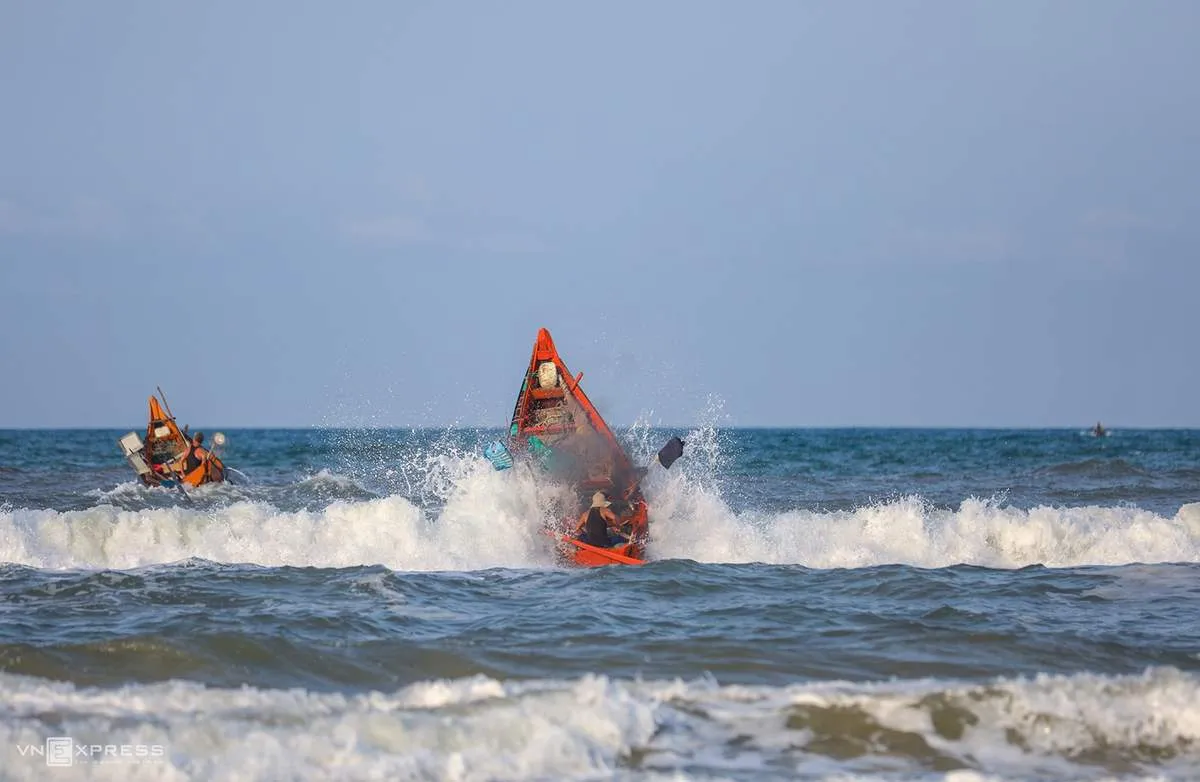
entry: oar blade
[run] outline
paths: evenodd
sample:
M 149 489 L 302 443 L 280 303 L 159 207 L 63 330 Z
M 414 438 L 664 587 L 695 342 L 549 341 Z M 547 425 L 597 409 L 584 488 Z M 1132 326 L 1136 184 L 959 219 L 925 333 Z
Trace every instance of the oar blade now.
M 678 437 L 672 437 L 659 451 L 657 455 L 657 459 L 664 469 L 669 469 L 673 463 L 682 456 L 685 442 Z

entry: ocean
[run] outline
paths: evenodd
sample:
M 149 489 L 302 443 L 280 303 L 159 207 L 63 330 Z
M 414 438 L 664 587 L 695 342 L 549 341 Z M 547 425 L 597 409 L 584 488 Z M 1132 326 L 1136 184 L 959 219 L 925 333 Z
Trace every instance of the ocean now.
M 562 491 L 526 468 L 496 472 L 480 454 L 499 430 L 229 430 L 225 459 L 238 480 L 187 493 L 139 486 L 117 450 L 121 430 L 0 431 L 0 779 L 747 780 L 1197 780 L 1200 769 L 1200 430 L 1117 430 L 1097 439 L 1086 430 L 662 429 L 637 426 L 618 433 L 643 465 L 672 434 L 688 441 L 684 457 L 668 471 L 654 465 L 644 484 L 652 519 L 646 567 L 563 568 L 542 528 Z

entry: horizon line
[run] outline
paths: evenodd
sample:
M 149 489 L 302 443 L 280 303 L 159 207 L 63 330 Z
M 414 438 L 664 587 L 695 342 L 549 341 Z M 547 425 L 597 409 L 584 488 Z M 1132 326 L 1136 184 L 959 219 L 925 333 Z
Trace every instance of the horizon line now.
M 720 425 L 691 423 L 693 424 L 651 424 L 646 429 L 683 429 L 708 428 L 731 430 L 932 430 L 959 431 L 980 430 L 1001 431 L 1031 431 L 1042 430 L 1083 431 L 1093 429 L 1093 425 L 975 425 L 953 424 L 772 424 Z M 486 430 L 506 430 L 510 425 L 452 423 L 435 425 L 409 425 L 403 424 L 369 425 L 347 424 L 332 425 L 320 424 L 259 425 L 189 426 L 192 431 L 247 430 L 280 430 L 293 431 L 316 430 L 442 431 L 455 429 Z M 141 427 L 93 425 L 10 426 L 0 424 L 0 431 L 114 431 L 123 430 L 140 431 Z M 1105 431 L 1127 430 L 1200 430 L 1200 425 L 1104 425 Z M 615 429 L 629 429 L 639 424 L 610 424 Z

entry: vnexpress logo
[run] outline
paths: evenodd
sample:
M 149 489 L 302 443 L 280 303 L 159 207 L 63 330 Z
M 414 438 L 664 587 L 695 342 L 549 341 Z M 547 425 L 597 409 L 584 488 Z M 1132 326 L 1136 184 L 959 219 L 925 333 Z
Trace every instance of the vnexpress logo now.
M 72 737 L 48 737 L 45 741 L 45 760 L 47 766 L 72 766 L 74 762 L 74 743 Z
M 165 746 L 160 744 L 93 744 L 77 742 L 71 737 L 47 737 L 43 745 L 16 745 L 18 753 L 23 757 L 42 757 L 48 767 L 67 767 L 79 764 L 96 764 L 161 762 L 166 758 Z

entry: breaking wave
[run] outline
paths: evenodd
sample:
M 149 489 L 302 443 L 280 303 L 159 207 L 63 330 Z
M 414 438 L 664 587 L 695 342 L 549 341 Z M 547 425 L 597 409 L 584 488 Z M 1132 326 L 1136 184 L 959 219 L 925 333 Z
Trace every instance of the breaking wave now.
M 371 481 L 347 471 L 323 469 L 287 486 L 206 486 L 182 499 L 174 492 L 125 483 L 95 496 L 101 504 L 78 511 L 0 507 L 0 561 L 45 568 L 124 569 L 193 559 L 272 566 L 346 567 L 377 564 L 408 571 L 551 567 L 556 562 L 551 540 L 540 531 L 561 516 L 567 492 L 520 468 L 497 472 L 477 452 L 439 440 L 396 459 L 385 459 L 384 444 L 365 444 L 355 450 L 388 467 Z M 674 470 L 651 469 L 643 485 L 651 505 L 652 538 L 648 553 L 650 560 L 689 559 L 701 562 L 791 564 L 815 568 L 853 568 L 897 564 L 934 568 L 965 564 L 1004 569 L 1031 566 L 1067 567 L 1200 561 L 1200 504 L 1185 505 L 1172 517 L 1129 505 L 1017 508 L 995 499 L 967 498 L 951 509 L 911 496 L 843 510 L 798 509 L 782 512 L 735 508 L 723 479 L 731 470 L 728 432 L 711 425 L 686 433 L 687 455 Z M 662 434 L 639 424 L 627 434 L 636 463 L 650 463 Z M 1090 460 L 1069 468 L 1093 469 Z M 707 417 L 720 418 L 719 404 Z
M 653 558 L 690 558 L 701 562 L 795 564 L 818 568 L 853 568 L 896 563 L 931 568 L 968 564 L 994 568 L 1018 568 L 1034 565 L 1054 567 L 1200 561 L 1200 522 L 1192 518 L 1186 506 L 1170 519 L 1132 506 L 1039 507 L 1028 509 L 1006 507 L 989 500 L 967 499 L 956 509 L 940 509 L 915 496 L 846 511 L 825 512 L 801 510 L 783 513 L 731 512 L 719 496 L 705 493 L 664 492 L 655 502 L 654 537 L 650 549 Z
M 131 568 L 198 558 L 216 562 L 329 567 L 381 564 L 397 570 L 458 570 L 549 565 L 553 562 L 547 538 L 538 532 L 547 516 L 546 495 L 528 480 L 523 482 L 493 471 L 482 459 L 462 459 L 454 465 L 459 474 L 446 478 L 447 486 L 437 509 L 426 509 L 399 495 L 361 501 L 336 501 L 315 510 L 282 511 L 266 502 L 239 501 L 219 507 L 202 509 L 180 506 L 134 510 L 105 505 L 77 511 L 15 509 L 0 513 L 0 561 L 46 568 Z M 311 481 L 328 484 L 339 481 L 317 475 Z
M 381 564 L 396 570 L 473 570 L 493 567 L 538 568 L 554 565 L 552 542 L 539 531 L 556 516 L 554 488 L 542 486 L 522 469 L 496 473 L 479 457 L 467 456 L 448 462 L 441 473 L 426 475 L 421 505 L 399 494 L 364 500 L 338 500 L 319 508 L 283 511 L 268 502 L 241 500 L 217 507 L 174 506 L 132 510 L 108 504 L 77 511 L 8 508 L 0 511 L 0 561 L 46 568 L 131 568 L 197 558 L 224 563 L 334 567 Z M 934 567 L 969 564 L 995 568 L 1052 567 L 1200 561 L 1200 514 L 1189 504 L 1171 518 L 1129 506 L 1013 509 L 987 500 L 967 499 L 956 509 L 937 508 L 915 496 L 846 511 L 734 512 L 716 487 L 685 473 L 655 470 L 645 485 L 653 507 L 650 559 L 690 559 L 703 562 L 793 564 L 816 568 L 849 568 L 893 564 Z M 308 480 L 320 486 L 343 486 L 345 479 L 320 474 Z
M 855 778 L 980 780 L 989 779 L 1191 779 L 1200 757 L 1200 677 L 1170 668 L 1155 668 L 1133 676 L 1075 674 L 961 683 L 939 679 L 870 684 L 839 682 L 769 686 L 721 686 L 712 679 L 661 681 L 622 680 L 590 675 L 577 680 L 499 681 L 485 677 L 420 682 L 395 691 L 352 695 L 254 688 L 220 689 L 180 681 L 95 689 L 0 673 L 0 755 L 10 779 L 41 778 L 46 766 L 27 752 L 50 736 L 71 736 L 76 743 L 155 745 L 164 748 L 162 760 L 141 764 L 77 765 L 79 775 L 127 779 L 137 770 L 149 778 L 307 779 L 311 778 L 492 780 L 531 779 Z

